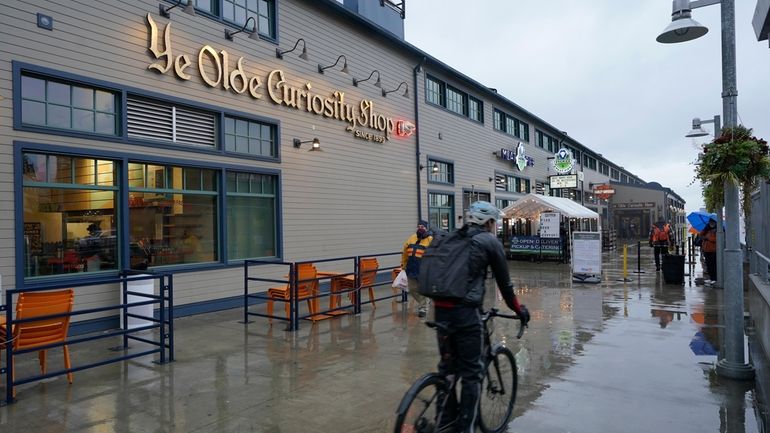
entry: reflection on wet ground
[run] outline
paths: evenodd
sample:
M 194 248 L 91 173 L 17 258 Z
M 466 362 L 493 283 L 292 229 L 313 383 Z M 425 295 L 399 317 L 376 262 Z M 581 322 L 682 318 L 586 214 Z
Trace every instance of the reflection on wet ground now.
M 395 407 L 411 382 L 436 366 L 435 336 L 407 306 L 387 300 L 365 308 L 360 316 L 347 315 L 317 323 L 302 323 L 297 333 L 284 332 L 283 325 L 258 318 L 247 326 L 238 322 L 242 316 L 240 309 L 179 319 L 176 323 L 176 362 L 159 366 L 144 358 L 76 373 L 73 386 L 60 377 L 18 387 L 18 404 L 0 408 L 0 424 L 3 432 L 299 432 L 391 432 Z M 551 263 L 509 262 L 520 298 L 532 311 L 531 327 L 520 341 L 513 338 L 517 323 L 500 319 L 495 322 L 495 336 L 510 346 L 516 355 L 520 377 L 519 393 L 510 432 L 767 432 L 769 367 L 758 347 L 747 345 L 758 372 L 755 382 L 738 382 L 722 379 L 712 372 L 712 364 L 718 359 L 722 335 L 722 291 L 693 284 L 701 269 L 698 264 L 684 286 L 664 285 L 660 273 L 630 274 L 631 282 L 623 283 L 617 253 L 606 254 L 604 282 L 594 285 L 572 284 L 567 265 Z M 71 347 L 73 361 L 98 359 L 112 344 Z M 19 376 L 35 373 L 36 360 L 34 354 L 16 367 Z M 652 255 L 643 250 L 643 268 L 651 269 Z M 487 304 L 503 304 L 492 291 Z M 48 364 L 57 366 L 60 360 L 54 350 Z

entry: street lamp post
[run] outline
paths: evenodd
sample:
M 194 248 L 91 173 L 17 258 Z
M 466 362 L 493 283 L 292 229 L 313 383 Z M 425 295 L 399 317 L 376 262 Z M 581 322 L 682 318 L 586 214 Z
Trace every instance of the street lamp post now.
M 735 379 L 751 379 L 755 376 L 752 366 L 745 363 L 744 350 L 743 312 L 744 306 L 742 252 L 740 248 L 739 225 L 740 217 L 738 203 L 739 197 L 738 184 L 725 181 L 724 190 L 725 213 L 729 222 L 726 231 L 726 243 L 724 252 L 725 288 L 725 340 L 724 357 L 717 362 L 716 369 L 718 375 Z M 657 41 L 663 43 L 675 43 L 688 41 L 705 35 L 708 29 L 690 18 L 692 9 L 717 4 L 721 5 L 722 92 L 724 127 L 731 128 L 737 126 L 737 96 L 735 46 L 735 0 L 673 0 L 672 23 L 657 37 Z
M 724 272 L 723 251 L 725 246 L 724 241 L 724 229 L 722 208 L 721 206 L 716 210 L 717 222 L 717 283 L 717 287 L 724 288 Z M 693 118 L 692 123 L 692 130 L 685 136 L 689 138 L 708 136 L 708 132 L 702 129 L 702 124 L 706 124 L 710 123 L 714 124 L 714 139 L 718 138 L 721 132 L 721 117 L 716 115 L 710 120 L 702 120 L 698 118 Z

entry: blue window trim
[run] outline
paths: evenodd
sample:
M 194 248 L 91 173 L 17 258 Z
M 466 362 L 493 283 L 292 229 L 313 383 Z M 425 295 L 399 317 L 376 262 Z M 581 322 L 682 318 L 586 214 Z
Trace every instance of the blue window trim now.
M 168 95 L 82 76 L 22 62 L 13 61 L 13 130 L 26 131 L 54 135 L 146 146 L 158 149 L 175 150 L 212 155 L 232 156 L 252 160 L 281 163 L 281 121 L 234 110 L 226 110 L 221 107 L 187 100 Z M 119 100 L 120 112 L 115 114 L 120 117 L 119 135 L 107 135 L 39 126 L 23 125 L 21 121 L 21 77 L 24 72 L 56 80 L 93 87 L 115 92 Z M 127 137 L 127 98 L 129 94 L 152 99 L 192 109 L 211 112 L 218 120 L 217 132 L 218 148 L 208 149 L 203 147 L 131 138 Z M 230 116 L 275 126 L 276 157 L 267 157 L 227 151 L 224 148 L 224 116 Z
M 224 213 L 226 209 L 226 186 L 223 181 L 226 171 L 235 171 L 276 176 L 276 256 L 265 260 L 281 261 L 283 256 L 282 198 L 282 179 L 281 170 L 196 160 L 154 156 L 128 152 L 122 152 L 21 141 L 13 141 L 14 181 L 14 219 L 16 288 L 40 287 L 63 281 L 98 281 L 108 275 L 115 275 L 124 270 L 129 269 L 129 255 L 128 206 L 129 193 L 127 173 L 129 161 L 214 169 L 220 173 L 218 196 L 218 238 L 217 247 L 220 253 L 218 262 L 183 265 L 171 265 L 154 268 L 149 271 L 192 272 L 241 266 L 245 259 L 228 260 L 226 245 L 227 228 Z M 119 174 L 120 184 L 115 212 L 119 226 L 118 232 L 120 248 L 118 252 L 119 266 L 117 270 L 100 272 L 92 275 L 78 274 L 70 274 L 27 281 L 24 276 L 23 211 L 23 188 L 22 157 L 23 152 L 49 153 L 69 156 L 108 159 L 116 161 L 121 170 Z
M 452 203 L 450 207 L 452 214 L 450 222 L 450 230 L 451 230 L 457 227 L 457 222 L 456 224 L 455 218 L 457 214 L 457 206 L 456 193 L 453 191 L 442 190 L 436 189 L 426 189 L 426 202 L 429 216 L 430 207 L 430 194 L 438 194 L 447 195 L 452 198 Z
M 424 83 L 424 100 L 427 105 L 440 109 L 445 112 L 483 126 L 484 124 L 484 101 L 481 99 L 474 96 L 447 83 L 447 82 L 429 74 L 426 73 Z M 446 108 L 447 102 L 446 90 L 449 86 L 455 91 L 465 95 L 467 104 L 468 99 L 472 98 L 479 102 L 479 111 L 482 119 L 478 120 L 472 118 L 468 115 L 461 114 Z M 427 82 L 429 79 L 440 84 L 443 89 L 443 94 L 440 95 L 444 105 L 434 103 L 428 99 Z M 466 108 L 470 108 L 467 105 Z
M 507 132 L 507 129 L 500 129 L 498 124 L 493 124 L 493 130 L 494 130 L 508 136 L 527 143 L 527 144 L 531 144 L 531 139 L 532 135 L 530 129 L 533 127 L 529 123 L 524 121 L 519 118 L 512 115 L 507 112 L 493 106 L 493 117 L 495 111 L 500 113 L 504 121 L 509 118 L 520 124 L 520 132 L 524 129 L 521 126 L 526 126 L 527 132 L 527 137 L 520 137 L 515 135 L 514 131 Z
M 426 156 L 426 162 L 425 166 L 428 171 L 426 174 L 426 179 L 428 184 L 453 186 L 455 183 L 455 162 L 452 160 L 434 156 L 430 154 Z M 430 164 L 431 161 L 447 164 L 452 166 L 452 182 L 446 182 L 434 181 L 430 179 L 431 170 L 432 168 Z
M 236 30 L 240 30 L 243 25 L 238 25 L 230 21 L 223 18 L 223 0 L 216 0 L 217 8 L 216 15 L 204 10 L 195 9 L 196 15 L 199 15 L 228 26 Z M 279 40 L 280 31 L 279 30 L 279 6 L 280 0 L 274 0 L 274 20 L 275 38 L 270 37 L 259 33 L 260 39 L 278 45 L 280 41 Z M 176 0 L 163 0 L 163 1 L 172 5 L 177 3 Z

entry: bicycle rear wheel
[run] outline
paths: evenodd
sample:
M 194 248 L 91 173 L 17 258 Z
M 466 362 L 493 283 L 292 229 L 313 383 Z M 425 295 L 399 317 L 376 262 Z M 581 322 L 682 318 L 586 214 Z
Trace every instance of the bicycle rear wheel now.
M 484 433 L 500 433 L 504 431 L 512 415 L 517 389 L 517 371 L 514 356 L 508 348 L 501 346 L 494 349 L 491 358 L 487 362 L 481 392 L 479 404 L 479 426 Z
M 397 410 L 397 416 L 394 433 L 437 433 L 445 431 L 452 431 L 453 425 L 446 426 L 450 429 L 439 429 L 436 424 L 446 424 L 442 421 L 444 406 L 444 401 L 449 385 L 444 377 L 435 373 L 430 373 L 417 380 L 405 394 Z

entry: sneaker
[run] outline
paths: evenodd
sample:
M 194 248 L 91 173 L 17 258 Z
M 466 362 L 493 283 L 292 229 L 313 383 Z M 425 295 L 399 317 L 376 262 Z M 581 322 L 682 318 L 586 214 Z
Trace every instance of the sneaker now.
M 427 314 L 427 308 L 425 307 L 420 307 L 418 310 L 418 317 L 425 317 Z
M 704 285 L 709 286 L 713 285 L 716 282 L 713 280 L 705 280 L 704 283 Z

